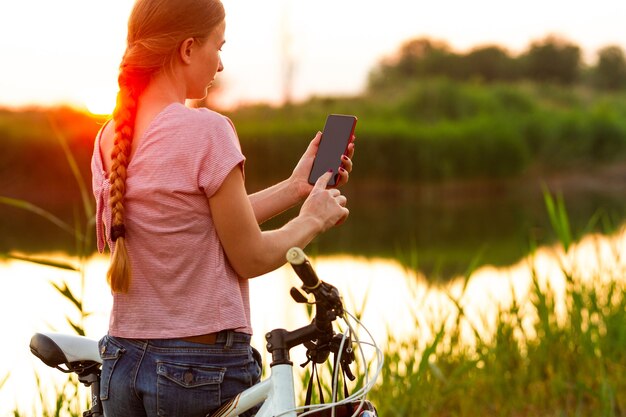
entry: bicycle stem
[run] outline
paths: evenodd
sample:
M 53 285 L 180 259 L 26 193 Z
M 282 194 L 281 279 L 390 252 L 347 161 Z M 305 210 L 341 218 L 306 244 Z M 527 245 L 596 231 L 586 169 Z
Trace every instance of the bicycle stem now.
M 272 355 L 272 359 L 271 366 L 282 364 L 287 364 L 292 365 L 289 354 L 289 350 L 293 347 L 318 338 L 325 333 L 321 331 L 314 321 L 308 325 L 292 331 L 288 331 L 284 329 L 275 329 L 266 334 L 267 348 L 268 352 Z

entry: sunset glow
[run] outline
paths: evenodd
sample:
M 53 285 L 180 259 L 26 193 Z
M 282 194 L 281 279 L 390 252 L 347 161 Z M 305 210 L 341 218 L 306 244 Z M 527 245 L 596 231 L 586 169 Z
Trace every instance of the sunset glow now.
M 90 90 L 87 90 L 84 99 L 84 105 L 89 112 L 95 115 L 106 115 L 111 114 L 115 106 L 117 90 L 115 86 L 108 89 L 102 88 Z

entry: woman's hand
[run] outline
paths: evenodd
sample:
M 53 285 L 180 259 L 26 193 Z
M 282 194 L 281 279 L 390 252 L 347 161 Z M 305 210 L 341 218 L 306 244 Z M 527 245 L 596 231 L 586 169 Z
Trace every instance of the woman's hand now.
M 308 183 L 308 177 L 312 168 L 314 160 L 318 150 L 320 141 L 322 137 L 322 133 L 318 132 L 308 146 L 305 152 L 294 169 L 289 181 L 295 189 L 300 198 L 306 198 L 311 192 L 314 186 Z M 354 142 L 356 138 L 353 134 L 348 147 L 347 155 L 342 156 L 341 165 L 339 169 L 339 175 L 336 184 L 331 188 L 339 188 L 348 182 L 350 173 L 353 167 L 352 158 L 354 154 L 355 147 Z
M 325 188 L 333 173 L 329 171 L 319 178 L 301 208 L 300 213 L 303 216 L 311 216 L 318 220 L 321 228 L 319 232 L 323 232 L 334 226 L 341 225 L 349 215 L 349 211 L 346 207 L 347 199 L 337 188 Z

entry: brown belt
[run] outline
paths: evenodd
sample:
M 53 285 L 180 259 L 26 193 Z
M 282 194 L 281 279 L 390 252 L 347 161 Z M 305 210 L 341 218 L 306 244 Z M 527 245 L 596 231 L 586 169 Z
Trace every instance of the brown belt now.
M 218 336 L 219 332 L 214 332 L 216 333 L 212 333 L 201 335 L 186 337 L 179 339 L 187 342 L 205 344 L 215 344 Z

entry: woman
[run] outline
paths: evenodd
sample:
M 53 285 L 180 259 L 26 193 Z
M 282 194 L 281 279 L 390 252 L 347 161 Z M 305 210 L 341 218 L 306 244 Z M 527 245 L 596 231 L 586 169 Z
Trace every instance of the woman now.
M 220 0 L 138 0 L 129 18 L 127 48 L 120 66 L 118 101 L 112 119 L 97 135 L 92 162 L 93 186 L 97 204 L 96 225 L 99 251 L 107 243 L 113 254 L 108 275 L 114 298 L 108 335 L 99 342 L 103 360 L 101 396 L 106 416 L 205 416 L 238 393 L 257 382 L 260 376 L 258 353 L 250 345 L 251 334 L 248 279 L 276 269 L 283 264 L 286 251 L 293 246 L 305 247 L 315 236 L 344 221 L 348 215 L 345 198 L 336 188 L 325 189 L 331 173 L 325 174 L 313 187 L 306 181 L 322 134 L 316 134 L 289 179 L 248 197 L 244 184 L 244 160 L 234 128 L 228 118 L 206 109 L 185 108 L 185 99 L 202 99 L 217 73 L 224 69 L 219 54 L 224 43 L 225 13 Z M 261 231 L 258 224 L 303 201 L 299 215 L 278 230 Z M 345 156 L 337 184 L 345 184 L 352 167 L 351 159 Z

